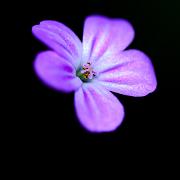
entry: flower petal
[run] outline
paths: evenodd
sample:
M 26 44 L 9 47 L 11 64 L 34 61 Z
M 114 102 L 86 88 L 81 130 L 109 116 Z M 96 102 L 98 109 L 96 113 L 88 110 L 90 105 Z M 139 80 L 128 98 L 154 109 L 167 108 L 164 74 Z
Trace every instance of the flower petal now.
M 119 101 L 113 94 L 102 87 L 94 83 L 85 83 L 79 90 L 75 92 L 75 106 L 77 114 L 82 125 L 88 130 L 94 132 L 106 132 L 115 130 L 121 123 L 123 119 L 124 115 L 124 110 L 122 105 Z
M 117 56 L 112 57 L 106 60 L 107 61 L 102 61 L 96 64 L 96 71 L 98 71 L 99 75 L 98 79 L 99 83 L 108 89 L 108 90 L 122 94 L 132 96 L 144 96 L 152 92 L 156 89 L 157 83 L 156 78 L 153 67 L 150 60 L 143 52 L 136 50 L 128 50 L 121 53 Z
M 134 31 L 130 23 L 127 21 L 123 19 L 112 19 L 101 16 L 90 16 L 85 20 L 83 39 L 83 63 L 85 63 L 88 61 L 93 62 L 102 58 L 106 57 L 107 55 L 111 55 L 123 50 L 130 44 L 134 37 Z
M 77 78 L 75 74 L 76 74 L 74 67 L 67 61 L 54 52 L 52 51 L 47 51 L 45 52 L 39 53 L 35 61 L 34 66 L 36 72 L 40 78 L 44 82 L 51 87 L 61 91 L 69 92 L 77 89 L 82 85 L 82 81 L 78 78 Z
M 66 53 L 67 60 L 69 61 L 77 68 L 80 62 L 82 50 L 82 44 L 77 36 L 67 27 L 61 23 L 55 21 L 47 20 L 48 21 L 43 21 L 38 25 L 36 25 L 32 27 L 32 31 L 35 36 L 42 41 L 47 45 L 54 50 L 61 56 L 63 51 L 63 55 Z

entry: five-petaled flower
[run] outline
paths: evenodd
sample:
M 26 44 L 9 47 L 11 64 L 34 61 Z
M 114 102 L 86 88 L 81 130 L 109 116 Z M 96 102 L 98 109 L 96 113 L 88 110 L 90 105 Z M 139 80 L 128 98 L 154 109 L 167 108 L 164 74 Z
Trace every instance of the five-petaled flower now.
M 149 58 L 141 51 L 132 49 L 128 50 L 124 50 L 132 41 L 134 37 L 134 31 L 130 23 L 123 19 L 112 19 L 101 16 L 89 16 L 85 21 L 83 37 L 82 43 L 76 35 L 67 27 L 61 23 L 49 20 L 43 21 L 38 25 L 33 26 L 32 30 L 33 34 L 51 48 L 53 50 L 39 53 L 35 60 L 34 67 L 37 74 L 41 80 L 51 87 L 64 92 L 68 92 L 75 91 L 74 103 L 77 115 L 82 125 L 88 130 L 92 132 L 106 132 L 115 130 L 122 122 L 124 115 L 124 110 L 122 105 L 114 95 L 110 91 L 125 95 L 138 97 L 147 95 L 155 90 L 157 83 L 153 67 Z

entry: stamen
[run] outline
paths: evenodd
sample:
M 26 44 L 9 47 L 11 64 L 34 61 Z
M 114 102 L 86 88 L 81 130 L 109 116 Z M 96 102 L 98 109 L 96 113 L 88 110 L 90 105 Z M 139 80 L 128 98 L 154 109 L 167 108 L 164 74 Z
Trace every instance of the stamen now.
M 76 74 L 82 81 L 87 82 L 91 80 L 96 76 L 96 72 L 92 70 L 94 69 L 91 67 L 91 63 L 89 62 L 88 62 L 82 66 L 77 72 Z

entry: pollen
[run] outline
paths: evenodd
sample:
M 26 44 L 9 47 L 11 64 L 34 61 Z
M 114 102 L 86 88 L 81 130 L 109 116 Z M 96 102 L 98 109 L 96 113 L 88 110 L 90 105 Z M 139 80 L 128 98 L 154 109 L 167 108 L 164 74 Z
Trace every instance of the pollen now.
M 90 62 L 88 62 L 82 66 L 77 72 L 78 73 L 76 73 L 79 78 L 83 81 L 86 82 L 93 79 L 93 77 L 97 76 L 96 75 L 96 72 L 94 71 Z

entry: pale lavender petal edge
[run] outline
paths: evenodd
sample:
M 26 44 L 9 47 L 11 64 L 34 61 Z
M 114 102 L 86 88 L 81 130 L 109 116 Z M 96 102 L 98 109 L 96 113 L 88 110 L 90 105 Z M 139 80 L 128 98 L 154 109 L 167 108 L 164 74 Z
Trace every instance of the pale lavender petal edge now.
M 153 65 L 149 57 L 144 53 L 138 50 L 134 50 L 132 49 L 123 52 L 118 55 L 117 55 L 106 60 L 107 61 L 102 61 L 98 64 L 96 64 L 96 71 L 99 72 L 99 76 L 97 79 L 98 83 L 99 83 L 107 89 L 114 92 L 125 95 L 138 97 L 139 96 L 145 96 L 155 90 L 157 86 L 157 82 L 155 73 Z
M 43 21 L 38 25 L 33 26 L 32 29 L 33 34 L 40 40 L 55 51 L 61 56 L 63 56 L 62 55 L 66 57 L 66 60 L 73 64 L 76 68 L 79 66 L 81 58 L 82 50 L 82 43 L 72 30 L 63 24 L 59 22 L 50 20 L 45 20 L 47 21 Z
M 132 41 L 134 37 L 134 30 L 132 26 L 128 21 L 124 19 L 108 18 L 104 16 L 96 15 L 92 16 L 88 16 L 85 21 L 84 27 L 83 38 L 83 62 L 86 63 L 87 61 L 94 62 L 95 62 L 109 55 L 109 56 L 113 54 L 113 55 L 125 49 Z
M 52 51 L 46 51 L 38 54 L 34 62 L 34 69 L 36 73 L 40 80 L 51 88 L 52 88 L 59 91 L 68 92 L 74 91 L 78 89 L 82 84 L 82 81 L 77 77 L 76 76 L 76 72 L 74 68 L 70 63 L 63 59 L 56 53 Z
M 122 121 L 124 117 L 124 109 L 122 105 L 119 101 L 113 94 L 102 87 L 94 83 L 86 83 L 80 88 L 75 93 L 75 106 L 76 112 L 80 122 L 85 129 L 89 131 L 98 133 L 103 132 L 108 132 L 116 130 L 122 122 Z

